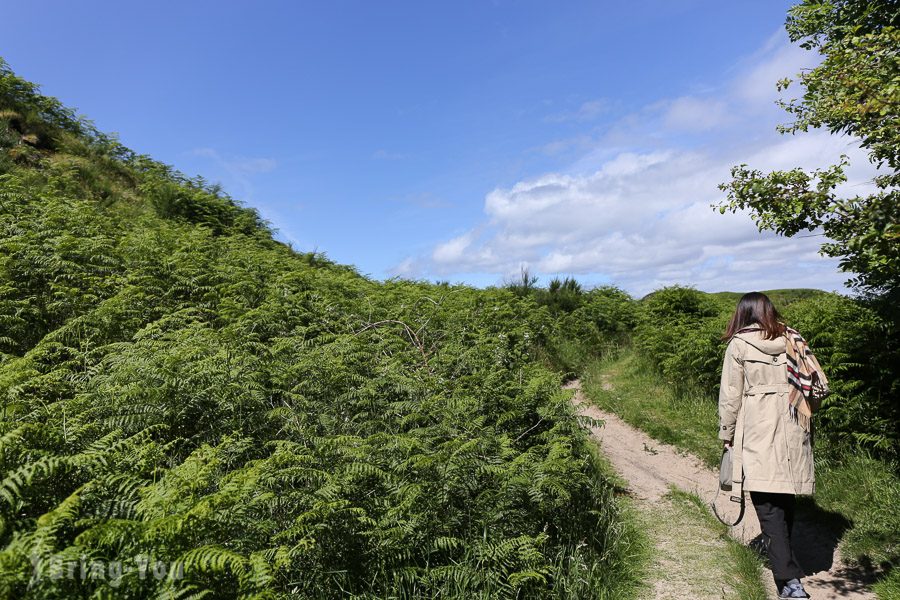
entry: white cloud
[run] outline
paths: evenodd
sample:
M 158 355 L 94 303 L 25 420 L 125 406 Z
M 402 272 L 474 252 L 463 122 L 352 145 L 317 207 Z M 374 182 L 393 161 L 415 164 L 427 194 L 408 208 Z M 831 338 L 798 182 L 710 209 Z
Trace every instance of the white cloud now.
M 443 263 L 456 264 L 465 258 L 465 252 L 471 244 L 473 235 L 468 233 L 438 245 L 434 250 L 432 254 L 432 259 L 438 263 Z
M 532 149 L 549 156 L 554 156 L 572 150 L 580 149 L 585 150 L 593 146 L 593 140 L 590 135 L 585 134 L 581 134 L 576 136 L 572 137 L 555 140 L 541 145 Z
M 823 167 L 836 161 L 841 152 L 852 156 L 849 184 L 856 193 L 870 184 L 871 170 L 862 151 L 849 139 L 817 131 L 795 136 L 778 136 L 774 127 L 786 115 L 773 105 L 775 80 L 812 64 L 815 58 L 788 44 L 783 35 L 772 39 L 712 95 L 681 96 L 656 102 L 612 124 L 592 149 L 566 171 L 547 173 L 490 191 L 484 199 L 484 219 L 471 230 L 437 245 L 428 258 L 410 258 L 402 264 L 428 274 L 496 273 L 498 281 L 517 273 L 524 262 L 540 275 L 569 274 L 608 280 L 639 296 L 663 285 L 682 283 L 709 290 L 741 290 L 780 287 L 814 287 L 839 290 L 847 276 L 838 272 L 836 261 L 818 254 L 823 237 L 782 238 L 770 232 L 760 233 L 747 214 L 720 214 L 710 206 L 724 197 L 717 184 L 730 180 L 730 166 L 743 162 L 762 170 Z
M 771 106 L 780 95 L 776 88 L 777 81 L 786 77 L 793 79 L 802 70 L 814 67 L 820 59 L 818 54 L 804 50 L 797 45 L 786 43 L 786 35 L 782 32 L 776 32 L 760 50 L 751 57 L 751 64 L 741 72 L 732 85 L 734 98 L 747 104 L 763 107 Z
M 729 122 L 730 118 L 726 102 L 715 98 L 702 98 L 690 96 L 683 96 L 668 103 L 663 119 L 665 126 L 671 130 L 698 131 L 704 131 L 718 127 Z
M 405 277 L 414 276 L 417 270 L 416 260 L 411 257 L 407 257 L 390 270 L 390 275 L 398 277 Z

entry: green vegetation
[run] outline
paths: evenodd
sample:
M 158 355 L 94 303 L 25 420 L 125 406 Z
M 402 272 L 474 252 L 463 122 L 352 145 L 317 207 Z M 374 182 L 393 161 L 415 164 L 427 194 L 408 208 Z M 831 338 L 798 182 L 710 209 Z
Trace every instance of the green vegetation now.
M 900 576 L 896 568 L 900 555 L 900 491 L 900 480 L 896 467 L 875 459 L 866 451 L 845 452 L 837 456 L 827 455 L 817 462 L 817 490 L 815 500 L 816 504 L 826 510 L 836 512 L 848 519 L 853 524 L 841 541 L 844 554 L 866 564 L 893 570 L 873 587 L 880 599 L 900 598 Z
M 300 254 L 274 240 L 266 223 L 217 189 L 125 148 L 0 66 L 0 596 L 20 598 L 122 597 L 307 598 L 624 598 L 634 583 L 635 535 L 552 367 L 574 358 L 586 348 L 617 344 L 631 300 L 618 290 L 551 289 L 542 301 L 504 289 L 483 290 L 410 281 L 373 282 L 319 254 Z M 553 303 L 566 292 L 579 304 Z
M 732 170 L 732 181 L 720 186 L 728 198 L 717 206 L 722 211 L 748 209 L 760 229 L 791 236 L 803 231 L 822 231 L 826 237 L 820 251 L 837 259 L 864 300 L 853 301 L 835 296 L 812 297 L 786 308 L 786 319 L 807 337 L 832 380 L 834 390 L 819 418 L 825 444 L 820 446 L 818 501 L 826 508 L 839 511 L 854 524 L 842 541 L 846 554 L 891 569 L 900 559 L 900 482 L 897 463 L 900 446 L 900 409 L 897 370 L 900 359 L 900 131 L 900 12 L 892 0 L 804 0 L 789 10 L 786 26 L 791 40 L 823 56 L 820 65 L 797 75 L 801 96 L 781 103 L 794 120 L 779 130 L 794 134 L 818 128 L 855 137 L 879 171 L 874 180 L 874 192 L 843 198 L 835 189 L 845 181 L 846 156 L 838 164 L 808 172 L 802 169 L 764 173 L 739 165 Z M 894 569 L 876 588 L 883 598 L 900 596 L 900 577 Z M 778 88 L 786 89 L 795 82 L 784 78 Z
M 602 454 L 598 445 L 592 441 L 590 445 L 593 457 L 615 494 L 619 520 L 617 526 L 618 538 L 615 552 L 606 557 L 605 564 L 596 563 L 593 568 L 604 568 L 617 575 L 615 590 L 609 597 L 614 598 L 634 598 L 645 588 L 649 567 L 653 554 L 653 549 L 646 531 L 642 526 L 642 514 L 630 496 L 622 495 L 629 484 L 616 472 L 608 459 Z M 591 578 L 583 575 L 565 577 L 566 593 L 556 597 L 581 598 L 608 597 L 603 591 L 598 595 L 589 588 Z M 606 574 L 598 577 L 609 580 L 612 575 Z
M 719 337 L 737 296 L 733 293 L 706 294 L 680 287 L 660 289 L 638 303 L 614 287 L 585 290 L 571 278 L 542 287 L 528 274 L 501 290 L 407 281 L 373 282 L 317 253 L 300 254 L 273 240 L 266 222 L 213 187 L 120 146 L 4 68 L 0 80 L 0 320 L 1 460 L 0 585 L 6 595 L 52 598 L 112 589 L 123 598 L 185 594 L 332 597 L 629 597 L 647 549 L 559 386 L 561 375 L 583 373 L 591 395 L 655 437 L 691 450 L 712 464 L 717 458 L 715 398 L 722 348 Z M 888 567 L 897 560 L 896 466 L 895 348 L 884 334 L 883 317 L 870 304 L 812 290 L 770 291 L 790 321 L 807 335 L 831 377 L 835 392 L 820 412 L 822 503 L 855 523 L 844 538 L 847 554 Z M 121 578 L 57 576 L 92 563 L 106 565 L 126 560 Z M 170 569 L 162 579 L 126 570 L 136 556 L 150 556 Z M 598 390 L 597 363 L 615 376 L 615 394 Z
M 579 373 L 589 364 L 599 358 L 616 355 L 622 346 L 628 342 L 637 317 L 636 306 L 631 297 L 623 291 L 611 286 L 599 287 L 586 291 L 572 278 L 550 280 L 547 289 L 537 286 L 538 279 L 523 268 L 520 280 L 508 284 L 506 288 L 520 298 L 532 298 L 539 307 L 548 311 L 553 318 L 556 326 L 547 336 L 542 345 L 544 363 L 564 371 L 569 376 Z
M 574 279 L 554 280 L 544 289 L 528 271 L 504 288 L 481 289 L 415 281 L 374 282 L 318 253 L 299 253 L 273 239 L 269 224 L 214 186 L 129 150 L 0 65 L 0 596 L 20 598 L 345 598 L 629 598 L 635 591 L 647 544 L 559 385 L 564 378 L 583 372 L 591 396 L 651 434 L 716 463 L 716 398 L 723 347 L 720 339 L 737 294 L 707 294 L 679 286 L 660 289 L 638 302 L 612 286 L 585 291 Z M 785 131 L 821 127 L 858 136 L 882 172 L 869 196 L 840 199 L 833 190 L 843 179 L 843 163 L 811 174 L 798 170 L 765 174 L 737 166 L 721 210 L 749 209 L 759 227 L 788 235 L 821 227 L 831 240 L 822 251 L 839 259 L 863 295 L 854 299 L 812 290 L 771 291 L 787 320 L 809 339 L 835 391 L 816 416 L 818 503 L 850 521 L 841 543 L 846 557 L 882 566 L 881 596 L 898 593 L 900 462 L 898 267 L 897 15 L 893 2 L 804 1 L 789 14 L 789 34 L 824 55 L 822 65 L 800 76 L 803 96 L 785 107 L 797 118 Z M 743 550 L 732 549 L 747 583 L 757 566 Z M 601 390 L 599 369 L 614 379 L 615 391 Z M 748 582 L 741 593 L 754 598 L 760 593 Z

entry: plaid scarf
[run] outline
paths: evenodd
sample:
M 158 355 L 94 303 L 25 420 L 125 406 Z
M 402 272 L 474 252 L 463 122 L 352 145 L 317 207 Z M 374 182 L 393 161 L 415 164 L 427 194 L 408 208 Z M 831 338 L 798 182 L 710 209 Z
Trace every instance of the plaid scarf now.
M 817 411 L 823 399 L 829 394 L 828 381 L 817 360 L 809 348 L 803 337 L 795 329 L 787 328 L 785 334 L 787 341 L 786 345 L 787 353 L 787 376 L 791 389 L 788 397 L 789 409 L 792 418 L 806 431 L 810 431 L 810 423 L 812 414 Z

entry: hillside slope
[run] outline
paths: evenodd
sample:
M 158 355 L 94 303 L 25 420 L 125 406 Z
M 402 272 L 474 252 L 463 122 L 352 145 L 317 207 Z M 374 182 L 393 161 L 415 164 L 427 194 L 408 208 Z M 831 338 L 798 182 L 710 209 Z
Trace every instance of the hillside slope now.
M 0 510 L 0 596 L 9 598 L 144 597 L 251 598 L 616 597 L 627 583 L 629 542 L 610 486 L 599 470 L 557 375 L 539 362 L 558 323 L 548 310 L 508 291 L 401 281 L 375 283 L 316 254 L 300 254 L 276 241 L 259 215 L 199 178 L 191 179 L 122 146 L 0 64 Z

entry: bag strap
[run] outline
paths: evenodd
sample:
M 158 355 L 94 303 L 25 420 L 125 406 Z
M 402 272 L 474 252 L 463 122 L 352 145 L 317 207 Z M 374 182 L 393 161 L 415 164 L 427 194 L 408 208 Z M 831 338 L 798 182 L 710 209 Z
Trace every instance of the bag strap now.
M 716 506 L 716 500 L 722 490 L 719 488 L 710 506 L 711 506 L 713 512 L 717 519 L 725 525 L 732 527 L 737 525 L 743 518 L 745 511 L 745 500 L 744 495 L 742 492 L 739 501 L 732 495 L 731 500 L 736 502 L 740 501 L 740 508 L 738 516 L 734 522 L 728 522 L 720 515 Z

